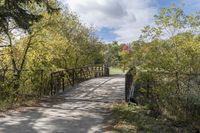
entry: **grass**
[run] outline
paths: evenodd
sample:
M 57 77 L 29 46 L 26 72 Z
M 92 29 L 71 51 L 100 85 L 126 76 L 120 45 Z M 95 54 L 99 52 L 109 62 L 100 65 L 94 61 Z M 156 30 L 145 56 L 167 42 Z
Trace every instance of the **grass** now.
M 185 123 L 185 124 L 174 121 L 171 120 L 162 115 L 155 117 L 151 112 L 147 106 L 135 105 L 129 105 L 125 103 L 120 103 L 122 104 L 115 104 L 113 107 L 113 119 L 114 117 L 113 128 L 114 132 L 119 133 L 161 133 L 159 132 L 166 133 L 172 133 L 177 132 L 190 133 L 194 133 L 198 132 L 199 129 L 194 128 L 189 125 Z
M 124 73 L 122 69 L 114 67 L 110 67 L 110 75 L 124 74 L 125 74 L 126 70 Z

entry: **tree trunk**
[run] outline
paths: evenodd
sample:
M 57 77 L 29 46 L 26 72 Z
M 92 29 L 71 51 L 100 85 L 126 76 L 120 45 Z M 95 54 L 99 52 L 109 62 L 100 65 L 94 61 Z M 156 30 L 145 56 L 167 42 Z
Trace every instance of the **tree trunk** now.
M 16 61 L 14 57 L 13 45 L 12 40 L 12 39 L 9 33 L 7 31 L 6 35 L 7 34 L 9 40 L 10 54 L 12 64 L 13 72 L 13 88 L 16 93 L 15 95 L 18 97 L 19 95 L 18 89 L 20 88 L 20 83 L 21 73 L 24 68 L 24 66 L 27 54 L 31 44 L 32 37 L 31 35 L 28 41 L 27 46 L 25 49 L 24 55 L 23 55 L 21 64 L 20 65 L 18 70 L 17 66 Z

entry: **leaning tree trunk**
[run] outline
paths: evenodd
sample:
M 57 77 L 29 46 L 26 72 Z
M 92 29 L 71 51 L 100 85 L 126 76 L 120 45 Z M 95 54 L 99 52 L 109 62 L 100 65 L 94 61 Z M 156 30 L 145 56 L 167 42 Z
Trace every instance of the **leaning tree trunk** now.
M 17 100 L 19 98 L 19 94 L 20 82 L 21 75 L 23 68 L 24 70 L 25 63 L 29 48 L 30 48 L 33 35 L 31 35 L 27 43 L 27 45 L 25 49 L 24 54 L 22 58 L 22 61 L 18 69 L 17 66 L 16 61 L 14 55 L 13 46 L 12 39 L 9 33 L 7 31 L 6 35 L 7 34 L 9 41 L 10 52 L 10 56 L 12 64 L 13 72 L 13 88 L 15 92 L 15 94 L 14 94 Z

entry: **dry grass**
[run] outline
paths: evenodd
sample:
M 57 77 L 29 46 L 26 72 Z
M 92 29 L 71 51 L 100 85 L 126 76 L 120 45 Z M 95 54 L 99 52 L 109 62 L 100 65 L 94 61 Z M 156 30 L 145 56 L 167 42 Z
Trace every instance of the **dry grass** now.
M 145 106 L 132 105 L 128 105 L 125 103 L 120 103 L 122 104 L 117 104 L 113 106 L 113 115 L 114 119 L 113 126 L 113 132 L 122 133 L 161 133 L 159 132 L 166 133 L 173 133 L 177 132 L 186 133 L 198 133 L 199 131 L 199 129 L 191 126 L 190 124 L 178 122 L 167 118 L 166 117 L 161 115 L 157 116 L 155 116 L 149 108 Z

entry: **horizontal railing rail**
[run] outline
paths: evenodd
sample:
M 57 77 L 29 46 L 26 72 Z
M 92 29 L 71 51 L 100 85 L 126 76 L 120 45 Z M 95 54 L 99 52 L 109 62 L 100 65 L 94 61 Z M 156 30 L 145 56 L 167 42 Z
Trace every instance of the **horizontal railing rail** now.
M 69 87 L 92 78 L 104 76 L 109 76 L 109 69 L 107 66 L 103 65 L 99 66 L 86 66 L 78 68 L 65 69 L 54 72 L 53 72 L 46 70 L 41 69 L 35 70 L 30 70 L 24 69 L 26 70 L 19 70 L 21 71 L 21 75 L 19 81 L 19 86 L 18 90 L 20 95 L 26 97 L 33 97 L 53 95 L 65 90 L 69 85 Z M 0 96 L 1 94 L 0 100 L 5 98 L 8 97 L 12 97 L 16 90 L 13 89 L 15 82 L 15 75 L 14 70 L 10 69 L 0 69 Z
M 136 74 L 133 70 L 135 69 L 131 69 L 126 73 L 125 78 L 125 101 L 128 102 L 133 101 L 134 99 L 134 91 L 138 89 L 134 89 L 136 88 L 145 88 L 147 91 L 147 97 L 149 96 L 150 90 L 153 87 L 159 86 L 159 85 L 164 83 L 176 84 L 176 88 L 178 91 L 177 87 L 182 88 L 189 88 L 186 90 L 190 90 L 192 88 L 200 88 L 200 73 L 196 72 L 197 73 L 192 73 L 174 72 L 169 72 L 155 71 L 151 71 L 137 72 L 140 73 L 142 75 L 147 75 L 145 74 L 151 75 L 155 78 L 153 79 L 149 78 L 151 77 L 140 79 L 141 80 L 143 81 L 139 83 L 135 83 L 134 79 Z M 167 79 L 168 79 L 168 81 L 164 81 Z M 178 74 L 178 78 L 177 76 Z
M 100 77 L 105 76 L 109 76 L 109 68 L 107 66 L 103 66 L 103 65 L 101 66 L 88 66 L 77 68 L 67 69 L 51 73 L 51 95 L 55 95 L 56 94 L 60 92 L 58 91 L 64 91 L 67 86 L 74 86 L 74 85 L 92 78 Z

